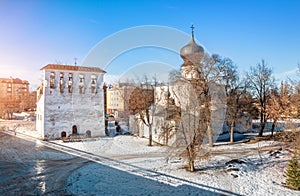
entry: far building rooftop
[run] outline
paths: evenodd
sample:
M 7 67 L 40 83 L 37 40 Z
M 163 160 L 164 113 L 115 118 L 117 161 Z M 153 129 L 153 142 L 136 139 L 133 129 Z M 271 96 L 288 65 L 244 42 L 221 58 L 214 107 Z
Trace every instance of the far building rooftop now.
M 22 84 L 28 84 L 30 83 L 26 80 L 22 80 L 18 78 L 14 78 L 10 77 L 11 78 L 0 78 L 0 82 L 3 83 L 7 83 Z
M 40 69 L 43 70 L 65 70 L 76 71 L 93 72 L 106 73 L 105 71 L 100 68 L 96 67 L 91 67 L 77 66 L 69 65 L 53 64 L 49 64 Z

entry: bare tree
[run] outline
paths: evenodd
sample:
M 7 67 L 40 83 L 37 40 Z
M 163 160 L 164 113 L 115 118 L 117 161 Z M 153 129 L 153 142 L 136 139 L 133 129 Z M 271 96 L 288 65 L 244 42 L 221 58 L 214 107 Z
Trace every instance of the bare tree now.
M 211 117 L 212 115 L 212 94 L 216 87 L 216 84 L 219 84 L 223 77 L 222 68 L 217 62 L 217 55 L 211 55 L 205 54 L 202 58 L 200 62 L 194 62 L 195 67 L 198 77 L 191 78 L 186 80 L 192 85 L 197 95 L 200 100 L 204 115 L 202 117 L 203 122 L 204 122 L 203 126 L 205 127 L 205 131 L 207 135 L 209 146 L 213 146 L 213 134 Z
M 174 137 L 175 137 L 177 129 L 176 121 L 164 120 L 166 121 L 162 122 L 161 128 L 161 132 L 159 134 L 158 138 L 162 140 L 163 140 L 163 144 L 165 145 L 169 145 L 169 140 Z
M 157 99 L 158 99 L 162 102 L 161 104 L 164 109 L 162 109 L 161 116 L 162 117 L 158 124 L 159 127 L 160 125 L 160 131 L 158 137 L 159 140 L 163 140 L 163 145 L 167 145 L 169 144 L 169 140 L 176 138 L 176 134 L 178 127 L 178 119 L 180 119 L 181 113 L 181 108 L 176 105 L 173 97 L 171 97 L 170 88 L 168 83 L 167 87 L 163 86 L 159 87 L 159 91 L 155 91 L 156 100 Z M 159 104 L 161 103 L 157 103 L 155 104 Z
M 131 113 L 131 114 L 135 114 L 138 115 L 138 120 L 142 121 L 144 125 L 148 127 L 149 131 L 149 146 L 152 146 L 152 141 L 154 117 L 156 112 L 157 107 L 154 103 L 154 93 L 155 87 L 157 84 L 156 80 L 152 81 L 148 80 L 148 79 L 145 75 L 143 83 L 142 81 L 132 92 L 131 92 L 129 100 L 129 109 Z
M 298 68 L 297 72 L 298 78 L 288 78 L 288 82 L 290 83 L 293 88 L 293 91 L 291 95 L 291 106 L 292 110 L 291 113 L 291 117 L 298 118 L 300 117 L 300 65 L 298 62 Z
M 291 99 L 293 108 L 294 108 L 294 111 L 293 116 L 299 118 L 300 118 L 300 81 L 298 82 L 294 85 L 294 92 Z
M 246 73 L 246 78 L 249 90 L 251 93 L 255 98 L 257 102 L 257 106 L 259 111 L 260 124 L 259 131 L 259 136 L 263 136 L 263 131 L 265 127 L 267 119 L 267 111 L 266 113 L 267 105 L 267 100 L 272 88 L 274 85 L 274 79 L 272 76 L 272 70 L 269 68 L 264 60 L 263 59 L 261 63 L 260 63 L 255 67 L 251 67 L 249 72 Z
M 293 104 L 296 109 L 297 117 L 300 118 L 300 65 L 298 62 L 298 80 L 295 85 Z
M 205 136 L 205 130 L 202 129 L 205 127 L 200 125 L 204 125 L 203 117 L 203 113 L 201 113 L 200 109 L 201 107 L 200 100 L 193 87 L 187 82 L 181 81 L 177 81 L 172 90 L 172 94 L 174 95 L 177 102 L 181 109 L 181 113 L 179 121 L 178 131 L 176 135 L 176 141 L 173 145 L 173 149 L 177 152 L 177 154 L 185 155 L 187 159 L 188 163 L 188 170 L 192 172 L 195 170 L 195 161 Z
M 227 101 L 227 107 L 226 122 L 229 124 L 230 128 L 230 142 L 234 142 L 234 130 L 237 119 L 239 117 L 239 113 L 242 112 L 242 105 L 240 104 L 240 100 L 243 95 L 245 92 L 245 86 L 241 81 L 238 75 L 237 67 L 235 66 L 233 61 L 231 59 L 227 58 L 223 58 L 219 56 L 215 56 L 216 61 L 221 69 L 223 74 L 223 79 L 222 77 L 221 83 L 224 84 L 226 93 Z
M 271 131 L 271 136 L 273 136 L 273 133 L 279 119 L 286 119 L 290 117 L 292 112 L 291 104 L 292 88 L 288 83 L 285 83 L 281 82 L 281 85 L 279 90 L 276 88 L 272 89 L 272 90 L 269 97 L 268 96 L 267 104 L 266 113 L 267 111 L 268 118 L 273 120 Z
M 6 110 L 4 99 L 0 99 L 0 118 L 5 118 Z
M 3 118 L 11 120 L 13 117 L 13 113 L 15 112 L 19 112 L 20 110 L 20 100 L 13 97 L 8 97 L 4 98 L 1 98 L 0 103 L 0 109 L 2 117 Z
M 21 105 L 22 110 L 26 111 L 30 110 L 34 110 L 36 108 L 37 96 L 36 91 L 31 92 L 30 94 L 26 95 L 23 97 L 22 98 L 20 102 L 20 107 Z
M 171 93 L 175 100 L 175 104 L 180 108 L 180 115 L 177 121 L 178 122 L 176 138 L 176 142 L 174 144 L 174 149 L 180 154 L 186 156 L 188 163 L 188 171 L 195 171 L 195 160 L 200 157 L 204 157 L 208 152 L 205 144 L 213 145 L 213 140 L 221 131 L 224 120 L 224 107 L 226 99 L 225 90 L 222 90 L 223 85 L 219 85 L 211 81 L 205 85 L 202 84 L 203 80 L 197 78 L 194 80 L 184 78 L 179 76 L 179 74 L 173 74 L 176 79 L 170 86 Z
M 189 77 L 183 76 L 177 73 L 172 73 L 173 76 L 170 78 L 173 80 L 183 80 L 189 83 L 194 89 L 197 95 L 200 100 L 202 111 L 204 114 L 202 117 L 204 129 L 208 140 L 209 146 L 213 146 L 213 140 L 214 136 L 213 133 L 212 124 L 217 124 L 211 121 L 213 107 L 212 102 L 213 104 L 212 96 L 216 89 L 220 89 L 221 82 L 224 74 L 222 64 L 218 63 L 218 55 L 212 55 L 204 54 L 201 58 L 200 62 L 196 62 L 191 59 L 185 59 L 185 71 L 190 72 Z M 220 91 L 220 94 L 215 94 L 218 96 L 222 94 Z M 225 104 L 224 102 L 220 104 Z

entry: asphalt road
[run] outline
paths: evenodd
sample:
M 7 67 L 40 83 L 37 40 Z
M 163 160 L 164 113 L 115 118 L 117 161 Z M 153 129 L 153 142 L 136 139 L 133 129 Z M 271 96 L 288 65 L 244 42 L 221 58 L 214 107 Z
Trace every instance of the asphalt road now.
M 81 158 L 46 147 L 37 143 L 28 141 L 0 132 L 0 194 L 3 195 L 67 195 L 66 188 L 67 187 L 66 180 L 71 173 L 76 169 L 90 162 L 91 161 Z

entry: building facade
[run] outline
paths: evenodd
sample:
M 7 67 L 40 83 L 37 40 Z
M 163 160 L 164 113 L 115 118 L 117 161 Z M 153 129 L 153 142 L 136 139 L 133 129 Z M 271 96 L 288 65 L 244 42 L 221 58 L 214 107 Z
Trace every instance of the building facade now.
M 26 80 L 22 80 L 18 78 L 14 78 L 10 77 L 11 78 L 0 78 L 0 97 L 2 98 L 6 98 L 19 99 L 19 100 L 23 97 L 29 95 L 29 82 Z
M 104 104 L 103 81 L 103 77 L 106 72 L 99 68 L 93 67 L 87 67 L 53 64 L 49 64 L 42 68 L 43 74 L 43 83 L 37 91 L 36 129 L 40 135 L 42 139 L 52 139 L 64 137 L 67 137 L 73 134 L 84 134 L 92 137 L 103 136 L 105 135 L 104 114 Z
M 117 83 L 108 87 L 106 91 L 107 110 L 106 113 L 109 114 L 114 115 L 115 118 L 122 117 L 123 115 L 123 114 L 128 107 L 127 107 L 125 99 L 127 95 L 126 94 L 127 87 L 126 85 L 122 85 L 122 83 Z
M 29 82 L 25 80 L 22 80 L 18 78 L 14 78 L 10 77 L 11 78 L 0 78 L 0 118 L 6 118 L 11 119 L 12 117 L 12 113 L 15 112 L 20 112 L 24 110 L 26 105 L 26 101 L 29 96 L 30 92 L 29 91 Z
M 115 119 L 119 120 L 123 120 L 127 118 L 129 114 L 134 113 L 135 110 L 147 107 L 147 106 L 153 102 L 153 98 L 154 88 L 153 88 L 149 85 L 139 85 L 131 83 L 116 83 L 106 89 L 107 101 L 107 114 L 109 114 L 114 115 Z

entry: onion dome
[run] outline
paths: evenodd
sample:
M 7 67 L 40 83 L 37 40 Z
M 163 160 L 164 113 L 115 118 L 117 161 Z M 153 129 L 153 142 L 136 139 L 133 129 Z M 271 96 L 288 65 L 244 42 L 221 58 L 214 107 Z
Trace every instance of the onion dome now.
M 185 61 L 200 62 L 200 61 L 204 54 L 204 48 L 196 43 L 194 39 L 194 28 L 192 25 L 192 36 L 188 44 L 183 47 L 180 51 L 180 55 L 183 59 Z

